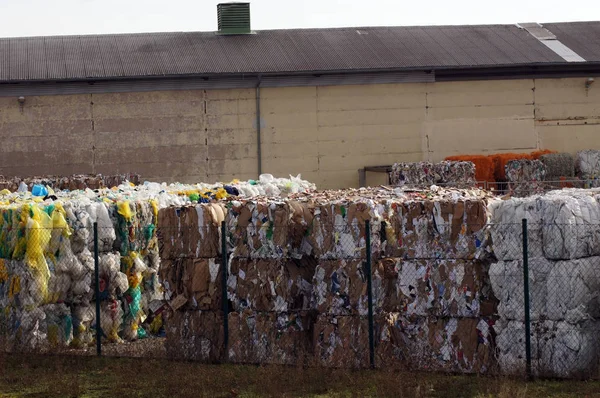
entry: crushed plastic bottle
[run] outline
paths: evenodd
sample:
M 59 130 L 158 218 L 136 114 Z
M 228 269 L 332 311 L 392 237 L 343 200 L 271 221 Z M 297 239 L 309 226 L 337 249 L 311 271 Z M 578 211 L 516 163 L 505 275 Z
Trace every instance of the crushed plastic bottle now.
M 45 186 L 37 184 L 33 186 L 32 191 L 32 195 L 34 196 L 41 197 L 46 197 L 44 196 L 48 195 L 48 190 Z

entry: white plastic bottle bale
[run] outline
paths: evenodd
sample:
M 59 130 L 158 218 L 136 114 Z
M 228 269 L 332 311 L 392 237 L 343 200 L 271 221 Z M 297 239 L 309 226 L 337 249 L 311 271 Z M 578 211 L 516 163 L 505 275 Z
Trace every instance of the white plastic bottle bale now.
M 89 295 L 92 291 L 92 273 L 88 272 L 81 277 L 77 280 L 72 280 L 72 291 L 74 296 L 80 296 L 84 297 Z

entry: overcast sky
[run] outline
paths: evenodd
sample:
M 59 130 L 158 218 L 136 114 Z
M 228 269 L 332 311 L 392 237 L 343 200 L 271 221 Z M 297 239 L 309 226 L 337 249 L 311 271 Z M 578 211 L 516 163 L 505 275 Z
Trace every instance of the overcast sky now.
M 252 0 L 251 5 L 252 29 L 264 29 L 363 26 L 373 26 L 483 24 L 509 24 L 521 22 L 550 22 L 600 20 L 600 6 L 597 0 L 501 0 L 497 1 L 473 0 L 432 0 L 426 1 L 382 0 Z M 150 32 L 165 31 L 216 31 L 216 1 L 208 0 L 0 0 L 0 37 L 108 33 Z

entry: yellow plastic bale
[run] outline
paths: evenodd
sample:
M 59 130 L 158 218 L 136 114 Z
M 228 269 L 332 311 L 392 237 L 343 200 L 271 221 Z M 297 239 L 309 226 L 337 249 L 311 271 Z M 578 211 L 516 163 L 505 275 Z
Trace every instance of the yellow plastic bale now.
M 124 217 L 127 221 L 131 221 L 132 217 L 133 219 L 133 214 L 130 207 L 129 201 L 121 201 L 117 203 L 118 213 L 119 214 Z

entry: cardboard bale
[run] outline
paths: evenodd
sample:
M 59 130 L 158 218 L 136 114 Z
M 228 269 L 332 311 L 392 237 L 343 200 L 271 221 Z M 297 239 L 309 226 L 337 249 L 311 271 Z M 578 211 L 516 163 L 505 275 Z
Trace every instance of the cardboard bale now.
M 589 320 L 574 324 L 562 321 L 545 321 L 531 322 L 531 345 L 532 367 L 533 374 L 541 377 L 578 378 L 588 378 L 597 375 L 599 346 L 597 337 L 600 330 L 600 322 L 596 320 Z M 525 340 L 525 324 L 520 321 L 498 321 L 494 327 L 497 335 L 496 339 L 498 362 L 502 373 L 510 375 L 523 375 L 526 369 Z
M 162 259 L 173 259 L 181 257 L 194 258 L 211 258 L 218 257 L 221 249 L 220 226 L 227 213 L 226 207 L 218 202 L 209 204 L 200 204 L 178 208 L 170 207 L 159 210 L 157 235 L 159 239 L 160 255 Z
M 400 313 L 391 313 L 378 321 L 378 327 L 376 349 L 376 362 L 378 367 L 412 370 L 440 370 L 465 373 L 485 373 L 495 367 L 493 340 L 491 333 L 492 320 L 485 318 L 447 318 L 425 317 L 407 317 Z
M 191 360 L 212 363 L 217 363 L 222 361 L 224 352 L 223 318 L 221 314 L 210 311 L 175 311 L 170 313 L 166 321 L 166 340 L 165 345 L 168 358 L 180 360 Z
M 495 313 L 496 300 L 493 294 L 487 274 L 488 265 L 479 261 L 459 260 L 405 260 L 397 258 L 387 258 L 380 261 L 377 266 L 384 277 L 384 294 L 382 306 L 385 312 L 402 312 L 408 316 L 473 317 L 489 316 Z
M 318 366 L 336 367 L 343 368 L 365 368 L 369 366 L 369 355 L 368 322 L 366 317 L 354 316 L 341 316 L 320 314 L 316 320 L 313 329 L 313 341 L 312 346 L 314 350 L 314 360 Z
M 306 254 L 313 254 L 316 258 L 327 259 L 347 259 L 364 258 L 366 251 L 365 221 L 372 219 L 371 210 L 371 205 L 363 201 L 356 202 L 346 201 L 334 201 L 327 203 L 319 203 L 315 205 L 313 222 L 309 229 L 308 243 L 312 249 Z M 375 245 L 378 237 L 375 223 L 372 224 L 372 241 Z
M 185 309 L 212 310 L 221 310 L 222 291 L 221 286 L 221 259 L 207 259 L 180 258 L 176 259 L 163 261 L 160 271 L 160 280 L 163 286 L 165 299 L 170 302 L 182 295 L 185 299 Z
M 325 314 L 348 315 L 366 315 L 368 311 L 367 277 L 363 260 L 320 260 L 314 272 L 313 284 L 312 307 L 320 313 Z M 377 304 L 383 301 L 384 293 L 382 289 L 382 279 L 378 269 L 373 265 L 372 283 L 374 300 L 374 307 L 379 308 Z
M 310 346 L 309 317 L 300 313 L 278 313 L 262 313 L 249 311 L 229 313 L 229 361 L 237 363 L 268 364 L 296 365 L 304 362 Z
M 283 201 L 252 201 L 232 202 L 227 218 L 228 238 L 234 255 L 239 257 L 256 258 L 282 258 L 287 256 L 289 250 L 288 239 L 288 234 L 290 222 L 290 205 Z
M 315 264 L 309 257 L 301 260 L 249 259 L 232 258 L 230 262 L 230 272 L 228 282 L 228 298 L 234 311 L 243 311 L 247 309 L 259 311 L 272 311 L 283 312 L 309 309 L 312 292 L 312 278 L 314 274 Z
M 486 248 L 485 243 L 487 237 L 485 227 L 488 217 L 486 200 L 480 199 L 466 199 L 458 198 L 454 200 L 439 199 L 431 200 L 408 201 L 403 203 L 391 203 L 386 222 L 385 235 L 386 240 L 384 252 L 387 257 L 423 258 L 458 258 L 471 259 L 481 257 Z

